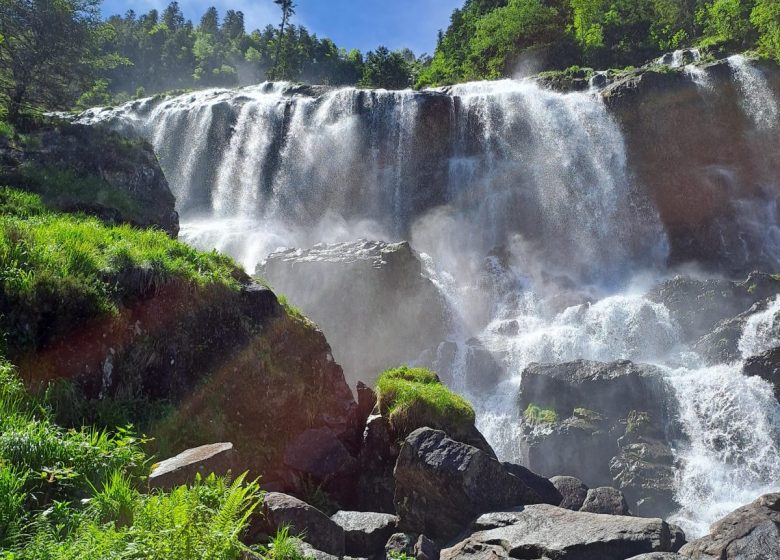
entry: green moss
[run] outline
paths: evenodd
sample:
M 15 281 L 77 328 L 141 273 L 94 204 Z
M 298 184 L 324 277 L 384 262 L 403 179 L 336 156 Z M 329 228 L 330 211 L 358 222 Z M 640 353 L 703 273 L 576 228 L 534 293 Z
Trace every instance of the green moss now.
M 236 276 L 237 266 L 229 257 L 194 250 L 158 231 L 136 229 L 129 226 L 108 226 L 94 218 L 47 211 L 36 197 L 0 187 L 0 329 L 0 333 L 5 332 L 8 345 L 13 348 L 35 345 L 50 335 L 101 314 L 114 314 L 123 305 L 147 293 L 162 290 L 167 284 L 218 285 L 238 290 Z
M 15 134 L 15 130 L 13 126 L 9 123 L 0 119 L 0 138 L 13 138 Z
M 298 320 L 307 322 L 309 321 L 300 308 L 290 303 L 287 297 L 283 295 L 279 295 L 277 298 L 280 304 L 284 308 L 287 315 Z
M 417 428 L 425 426 L 446 431 L 457 431 L 474 425 L 475 413 L 471 405 L 462 397 L 453 392 L 441 383 L 437 375 L 429 370 L 418 368 L 401 367 L 385 371 L 379 378 L 377 383 L 378 403 L 382 414 L 388 418 L 391 426 L 399 437 L 404 437 Z
M 554 423 L 558 421 L 559 417 L 557 412 L 553 409 L 543 407 L 534 403 L 530 403 L 526 408 L 523 414 L 524 420 L 536 423 Z

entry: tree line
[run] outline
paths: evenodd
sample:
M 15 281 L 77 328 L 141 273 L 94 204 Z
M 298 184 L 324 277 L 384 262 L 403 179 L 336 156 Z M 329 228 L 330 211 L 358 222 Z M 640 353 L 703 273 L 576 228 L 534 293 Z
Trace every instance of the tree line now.
M 416 85 L 420 87 L 455 83 L 466 80 L 501 78 L 524 70 L 537 71 L 579 66 L 598 68 L 618 68 L 641 64 L 673 49 L 699 46 L 717 54 L 755 49 L 760 55 L 780 61 L 780 0 L 466 0 L 463 8 L 454 10 L 447 32 L 440 32 L 436 50 L 430 65 L 421 72 Z

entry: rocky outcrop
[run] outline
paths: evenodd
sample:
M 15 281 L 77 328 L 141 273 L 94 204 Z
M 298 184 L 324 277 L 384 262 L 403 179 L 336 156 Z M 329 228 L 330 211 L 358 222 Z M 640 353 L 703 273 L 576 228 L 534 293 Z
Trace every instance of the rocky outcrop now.
M 476 532 L 460 543 L 441 552 L 441 559 L 446 560 L 522 558 L 534 559 L 551 558 L 570 558 L 580 560 L 621 560 L 642 553 L 675 551 L 684 543 L 684 536 L 680 530 L 659 519 L 646 519 L 578 512 L 542 504 L 522 507 L 514 511 L 491 513 L 481 516 L 474 525 Z
M 206 477 L 211 474 L 219 476 L 226 476 L 233 470 L 238 461 L 232 443 L 227 442 L 202 446 L 184 451 L 178 455 L 154 465 L 148 479 L 150 488 L 161 488 L 167 490 L 194 482 L 197 476 Z
M 752 503 L 736 510 L 711 526 L 709 535 L 687 544 L 680 550 L 680 554 L 689 558 L 705 560 L 711 559 L 726 560 L 767 560 L 780 558 L 780 493 L 764 495 Z
M 757 129 L 750 108 L 744 108 L 744 99 L 732 65 L 724 60 L 703 66 L 704 78 L 698 84 L 683 67 L 678 69 L 651 67 L 629 73 L 603 90 L 605 102 L 624 133 L 629 164 L 645 195 L 650 198 L 668 235 L 670 252 L 669 259 L 672 264 L 693 261 L 702 266 L 731 273 L 742 273 L 754 268 L 774 269 L 774 259 L 765 247 L 766 233 L 761 225 L 753 228 L 749 215 L 752 210 L 776 205 L 773 192 L 764 189 L 780 171 L 780 156 L 765 146 L 777 144 L 779 129 Z M 776 98 L 780 93 L 780 72 L 775 64 L 752 63 L 755 70 L 764 74 Z
M 340 525 L 312 506 L 291 496 L 274 492 L 269 492 L 264 497 L 262 508 L 262 515 L 256 518 L 252 529 L 258 538 L 276 535 L 277 530 L 288 526 L 290 535 L 302 535 L 305 542 L 320 551 L 340 557 L 345 554 L 345 534 L 343 529 Z
M 407 243 L 387 243 L 375 241 L 360 241 L 328 245 L 319 245 L 307 250 L 288 250 L 271 254 L 257 273 L 283 292 L 313 320 L 321 327 L 337 352 L 336 356 L 351 383 L 361 380 L 372 385 L 380 373 L 386 369 L 415 360 L 426 349 L 437 346 L 449 334 L 450 314 L 443 297 L 430 279 L 426 277 L 420 259 Z
M 432 541 L 425 536 L 414 533 L 396 533 L 390 537 L 385 548 L 386 555 L 390 557 L 403 554 L 418 560 L 439 560 L 440 548 Z
M 0 183 L 40 194 L 46 205 L 67 212 L 83 212 L 94 215 L 110 223 L 128 223 L 142 228 L 157 227 L 175 238 L 179 229 L 179 219 L 174 207 L 175 201 L 153 149 L 148 143 L 125 138 L 103 127 L 69 124 L 53 125 L 44 126 L 5 145 L 0 145 Z
M 400 527 L 404 530 L 424 534 L 437 541 L 446 541 L 456 536 L 481 512 L 543 502 L 543 498 L 523 481 L 513 475 L 493 457 L 474 447 L 449 439 L 445 433 L 427 428 L 422 428 L 413 432 L 404 442 L 394 471 L 396 483 L 395 498 L 396 511 L 400 518 Z
M 767 381 L 773 386 L 775 397 L 780 403 L 780 347 L 776 347 L 756 356 L 752 356 L 746 360 L 743 366 L 743 374 L 749 376 L 757 376 Z
M 363 558 L 381 554 L 384 550 L 387 542 L 396 531 L 399 519 L 393 515 L 381 513 L 345 511 L 339 511 L 330 518 L 344 530 L 345 540 L 345 550 L 347 555 Z
M 545 476 L 567 474 L 578 479 L 558 479 L 566 508 L 575 509 L 574 502 L 580 502 L 582 490 L 574 481 L 580 479 L 593 486 L 613 487 L 625 494 L 632 511 L 641 516 L 665 516 L 675 509 L 673 457 L 666 431 L 670 426 L 670 416 L 667 410 L 670 394 L 661 372 L 653 366 L 622 362 L 606 363 L 579 361 L 562 364 L 531 364 L 522 375 L 519 403 L 522 411 L 534 406 L 550 410 L 551 416 L 545 419 L 526 418 L 523 427 L 523 452 L 528 468 Z M 624 508 L 616 507 L 602 512 L 616 513 Z M 603 511 L 595 506 L 590 511 Z

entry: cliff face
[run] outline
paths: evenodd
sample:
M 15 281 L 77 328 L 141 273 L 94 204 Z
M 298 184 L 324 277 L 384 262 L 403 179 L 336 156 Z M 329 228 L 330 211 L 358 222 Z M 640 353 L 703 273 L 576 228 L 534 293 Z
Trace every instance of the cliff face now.
M 741 90 L 735 65 L 725 60 L 705 67 L 706 79 L 697 83 L 684 71 L 640 71 L 622 78 L 604 89 L 604 99 L 624 133 L 630 166 L 638 182 L 655 204 L 668 235 L 671 247 L 670 264 L 693 261 L 729 272 L 744 271 L 753 266 L 772 266 L 778 256 L 768 252 L 765 244 L 766 232 L 750 229 L 751 215 L 758 223 L 763 213 L 777 211 L 777 178 L 780 174 L 780 129 L 770 113 L 763 115 L 760 101 L 769 102 L 773 99 L 751 99 L 752 96 L 770 96 L 780 100 L 780 70 L 773 64 L 758 65 L 751 71 L 763 74 L 769 88 L 767 92 Z
M 175 208 L 175 200 L 152 147 L 148 143 L 127 139 L 102 127 L 89 127 L 71 124 L 45 125 L 11 140 L 0 138 L 0 184 L 23 189 L 40 195 L 47 205 L 68 212 L 76 211 L 94 215 L 109 223 L 128 223 L 142 228 L 155 227 L 175 237 L 179 230 L 179 218 Z

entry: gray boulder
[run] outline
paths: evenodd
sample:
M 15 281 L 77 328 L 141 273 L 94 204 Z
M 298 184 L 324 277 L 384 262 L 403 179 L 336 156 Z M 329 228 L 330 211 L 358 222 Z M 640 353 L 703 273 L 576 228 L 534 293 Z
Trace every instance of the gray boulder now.
M 256 521 L 257 525 L 255 532 L 271 536 L 284 526 L 289 527 L 290 534 L 299 536 L 314 548 L 325 553 L 340 556 L 345 555 L 345 534 L 342 527 L 316 508 L 296 498 L 285 494 L 274 492 L 268 492 L 264 497 L 262 508 L 262 517 Z
M 683 556 L 699 559 L 736 560 L 780 560 L 780 493 L 766 494 L 751 503 L 736 510 L 710 526 L 710 534 L 685 545 L 680 551 Z
M 544 504 L 523 507 L 511 512 L 488 513 L 482 516 L 475 523 L 476 532 L 463 541 L 441 552 L 441 560 L 522 558 L 537 559 L 620 560 L 639 554 L 654 552 L 674 552 L 684 541 L 684 537 L 679 530 L 660 519 L 649 519 L 576 512 Z
M 425 536 L 414 533 L 396 533 L 390 537 L 386 545 L 385 550 L 387 556 L 404 554 L 417 560 L 439 560 L 440 549 L 435 543 Z
M 382 552 L 389 538 L 397 531 L 398 517 L 383 513 L 344 511 L 339 511 L 330 518 L 344 529 L 346 554 L 357 557 L 368 557 Z
M 549 480 L 562 496 L 562 500 L 559 504 L 559 507 L 576 511 L 580 510 L 587 496 L 589 488 L 579 479 L 571 476 L 555 476 Z
M 520 479 L 512 475 L 493 457 L 475 447 L 449 439 L 445 433 L 427 428 L 420 428 L 408 436 L 402 446 L 394 472 L 396 484 L 395 507 L 403 530 L 427 535 L 437 541 L 446 541 L 457 536 L 480 513 L 534 503 L 542 503 L 542 497 Z
M 677 553 L 660 552 L 656 553 L 650 553 L 638 555 L 633 557 L 627 560 L 684 560 L 687 558 Z
M 588 490 L 586 498 L 579 511 L 600 514 L 605 514 L 619 516 L 626 516 L 630 515 L 629 507 L 621 491 L 611 487 L 602 487 Z
M 197 475 L 205 477 L 213 473 L 219 475 L 226 475 L 235 467 L 237 457 L 232 443 L 226 442 L 206 445 L 186 450 L 178 455 L 163 461 L 154 466 L 148 480 L 150 488 L 169 489 L 194 482 Z

